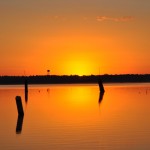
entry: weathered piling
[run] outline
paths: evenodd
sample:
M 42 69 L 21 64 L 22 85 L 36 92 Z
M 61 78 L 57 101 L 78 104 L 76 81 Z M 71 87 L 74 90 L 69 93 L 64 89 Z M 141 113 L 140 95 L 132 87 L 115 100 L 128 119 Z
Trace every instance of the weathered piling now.
M 24 113 L 22 104 L 21 97 L 20 96 L 16 96 L 16 102 L 18 113 L 18 115 L 23 116 L 24 116 Z
M 99 97 L 99 104 L 102 102 L 104 94 L 104 92 L 100 92 Z
M 27 104 L 28 100 L 28 93 L 29 92 L 25 93 L 25 101 Z
M 25 80 L 25 93 L 29 92 L 28 91 L 28 82 L 29 81 Z
M 24 115 L 18 115 L 17 123 L 16 128 L 16 134 L 20 134 L 22 130 L 23 121 Z
M 103 84 L 100 78 L 98 81 L 98 83 L 100 92 L 103 93 L 105 92 Z
M 28 82 L 29 81 L 25 80 L 25 100 L 27 103 L 28 99 Z

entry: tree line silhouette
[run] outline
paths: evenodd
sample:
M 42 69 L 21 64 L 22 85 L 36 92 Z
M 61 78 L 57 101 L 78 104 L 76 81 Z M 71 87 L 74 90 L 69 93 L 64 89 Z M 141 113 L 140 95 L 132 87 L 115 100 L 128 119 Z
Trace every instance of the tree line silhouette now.
M 69 75 L 71 76 L 65 75 L 60 76 L 56 75 L 47 75 L 25 76 L 0 76 L 0 84 L 24 84 L 25 80 L 27 80 L 29 84 L 64 84 L 81 83 L 97 83 L 98 81 L 99 76 L 103 82 L 104 83 L 116 83 L 133 82 L 133 83 L 140 82 L 150 82 L 150 74 L 130 74 L 114 75 L 110 75 L 106 74 L 104 75 L 93 75 L 87 76 Z

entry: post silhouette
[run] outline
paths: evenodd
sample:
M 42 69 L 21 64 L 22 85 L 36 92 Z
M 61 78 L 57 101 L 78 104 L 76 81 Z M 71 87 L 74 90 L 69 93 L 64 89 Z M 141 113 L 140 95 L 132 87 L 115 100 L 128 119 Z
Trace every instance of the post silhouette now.
M 17 123 L 16 128 L 16 134 L 20 134 L 22 130 L 23 121 L 24 115 L 18 115 Z
M 105 92 L 103 84 L 101 79 L 99 77 L 98 83 L 100 92 L 103 93 Z
M 28 92 L 25 92 L 25 101 L 27 104 L 28 100 Z
M 99 104 L 102 102 L 104 94 L 104 92 L 100 92 L 99 95 Z
M 28 82 L 26 78 L 25 83 L 25 101 L 27 104 L 28 98 Z
M 104 91 L 104 87 L 101 79 L 99 76 L 98 83 L 100 92 L 99 97 L 99 104 L 102 102 L 105 90 Z
M 16 96 L 16 102 L 18 113 L 18 115 L 23 116 L 24 116 L 24 113 L 22 104 L 21 97 L 20 96 Z

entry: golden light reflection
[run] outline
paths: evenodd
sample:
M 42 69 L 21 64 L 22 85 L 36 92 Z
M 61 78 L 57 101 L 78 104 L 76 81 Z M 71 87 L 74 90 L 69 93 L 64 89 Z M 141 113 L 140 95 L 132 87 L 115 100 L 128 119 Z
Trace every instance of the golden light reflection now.
M 103 127 L 111 128 L 110 125 L 115 126 L 115 122 L 123 122 L 122 117 L 125 119 L 132 119 L 131 112 L 138 111 L 141 106 L 142 101 L 138 101 L 141 97 L 138 92 L 138 89 L 132 89 L 132 88 L 127 91 L 125 87 L 115 87 L 117 88 L 106 86 L 106 91 L 103 100 L 99 106 L 99 90 L 97 85 L 60 85 L 58 86 L 52 86 L 52 90 L 50 87 L 50 93 L 48 93 L 46 89 L 38 90 L 32 91 L 29 96 L 30 98 L 29 105 L 27 113 L 31 116 L 35 117 L 38 111 L 38 117 L 36 118 L 47 122 L 47 120 L 51 121 L 54 123 L 61 122 L 61 124 L 71 123 L 76 124 L 80 124 L 81 122 L 85 122 L 87 126 L 87 124 L 96 124 L 97 120 L 101 119 L 100 120 Z
M 89 102 L 93 99 L 92 94 L 92 93 L 91 89 L 87 88 L 85 88 L 85 87 L 81 85 L 82 86 L 76 86 L 76 84 L 74 88 L 73 86 L 71 90 L 70 88 L 70 91 L 67 96 L 69 100 L 70 98 L 71 102 L 70 104 L 75 106 L 73 107 L 82 106 L 80 107 L 86 106 L 84 105 L 88 103 L 86 102 L 91 103 Z
M 39 113 L 38 117 L 41 118 L 49 118 L 49 120 L 52 120 L 58 122 L 58 121 L 63 123 L 67 122 L 78 123 L 83 121 L 84 120 L 89 121 L 94 119 L 98 115 L 93 116 L 93 114 L 99 114 L 95 112 L 99 112 L 98 101 L 99 93 L 95 91 L 98 91 L 98 87 L 92 86 L 91 87 L 91 88 L 83 86 L 73 85 L 71 86 L 65 86 L 61 87 L 61 85 L 59 88 L 55 87 L 54 86 L 52 90 L 50 90 L 50 95 L 46 94 L 46 90 L 44 91 L 45 90 L 40 91 L 40 94 L 37 90 L 37 93 L 33 93 L 33 95 L 30 95 L 30 99 L 32 99 L 30 106 L 32 110 L 32 112 L 28 111 L 29 114 L 34 114 L 34 112 L 38 111 Z M 35 94 L 38 94 L 38 98 L 36 100 L 35 98 Z

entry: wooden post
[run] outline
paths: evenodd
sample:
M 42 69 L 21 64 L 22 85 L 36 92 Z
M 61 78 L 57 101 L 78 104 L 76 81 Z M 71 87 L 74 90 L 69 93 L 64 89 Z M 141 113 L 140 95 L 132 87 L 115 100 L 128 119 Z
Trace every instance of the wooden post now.
M 22 130 L 23 120 L 24 116 L 20 115 L 18 115 L 17 123 L 16 128 L 16 134 L 20 134 Z
M 104 94 L 104 92 L 100 92 L 99 97 L 99 104 L 102 102 Z
M 28 83 L 26 79 L 25 81 L 25 93 L 29 92 L 28 91 Z
M 28 99 L 28 83 L 26 79 L 25 81 L 25 100 L 27 103 Z
M 22 103 L 21 98 L 20 96 L 16 96 L 16 103 L 18 112 L 18 116 L 19 115 L 23 116 L 24 114 Z
M 99 86 L 100 92 L 104 93 L 105 92 L 103 84 L 100 78 L 98 82 Z

